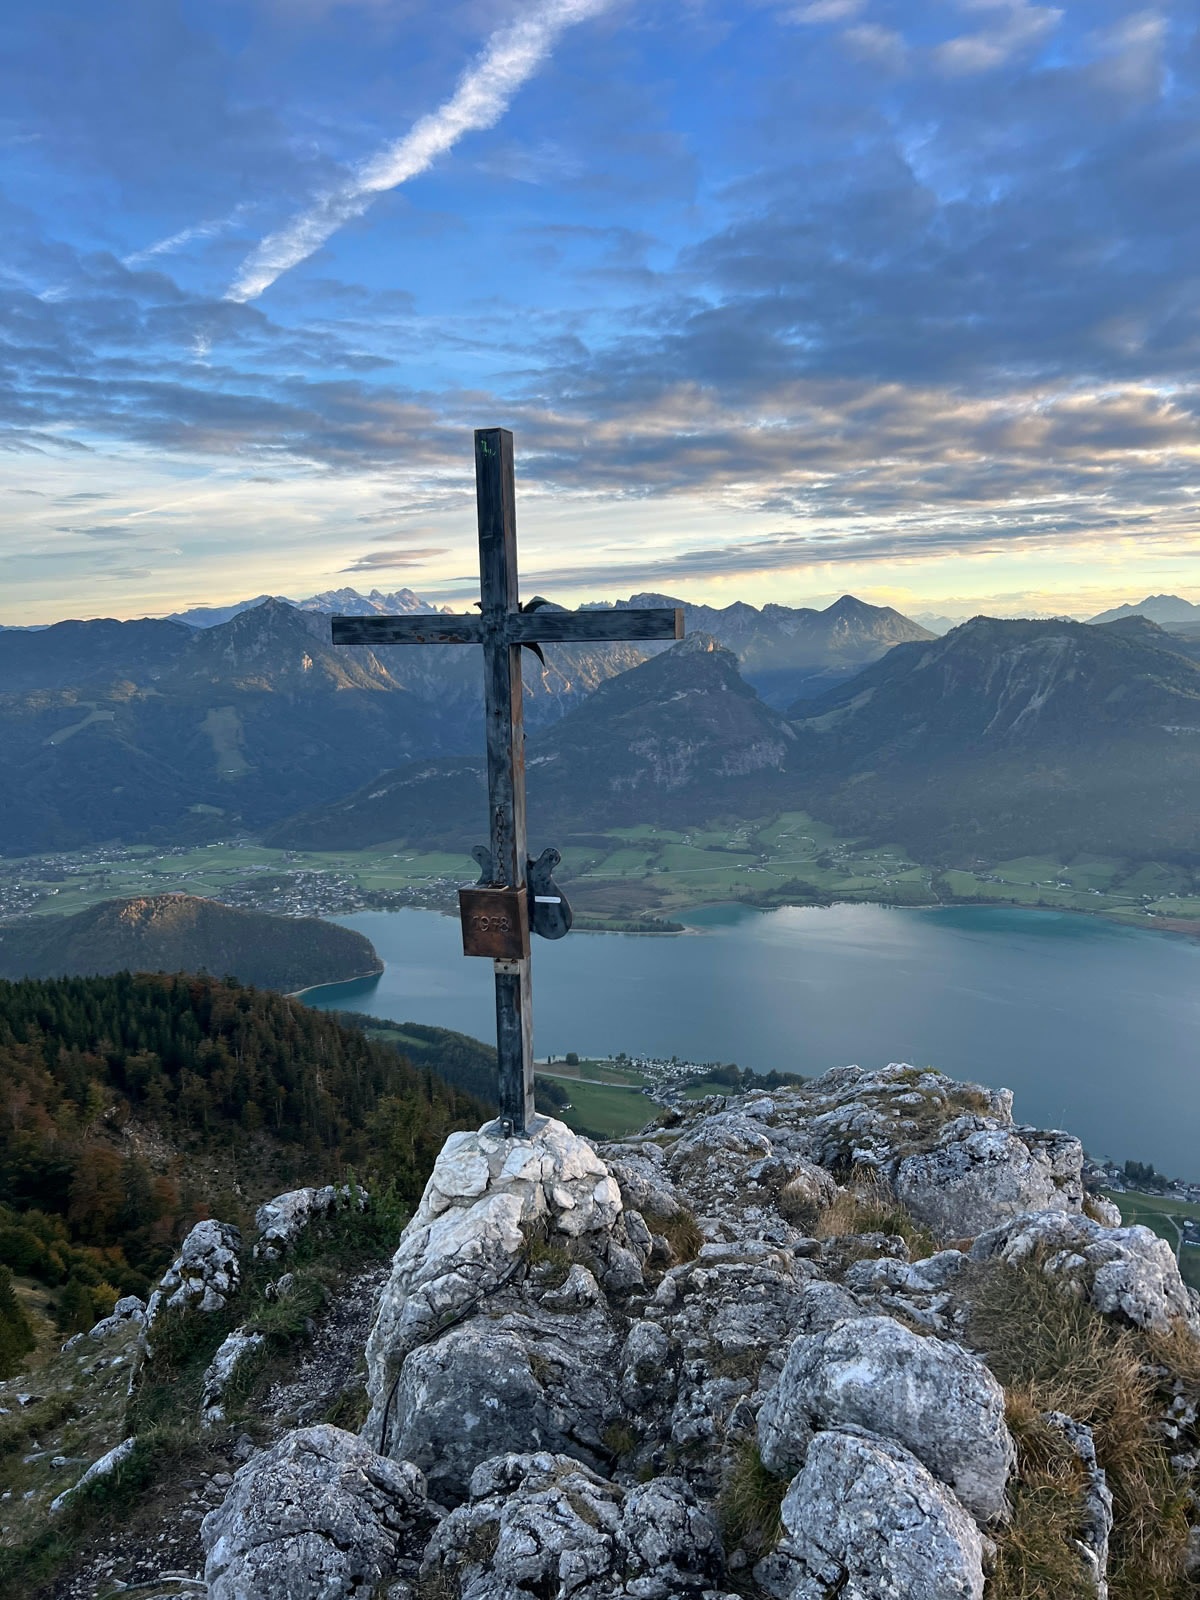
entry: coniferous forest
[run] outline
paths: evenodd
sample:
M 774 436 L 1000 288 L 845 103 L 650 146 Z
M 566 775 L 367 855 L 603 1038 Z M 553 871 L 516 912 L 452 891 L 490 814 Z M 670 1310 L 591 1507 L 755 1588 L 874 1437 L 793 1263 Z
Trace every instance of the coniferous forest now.
M 249 1223 L 256 1203 L 285 1187 L 338 1180 L 350 1172 L 369 1183 L 388 1184 L 402 1201 L 415 1199 L 448 1132 L 457 1127 L 478 1125 L 488 1113 L 481 1101 L 444 1081 L 426 1066 L 414 1067 L 395 1049 L 283 996 L 208 977 L 125 975 L 0 983 L 0 1267 L 39 1280 L 56 1293 L 62 1330 L 71 1332 L 105 1314 L 118 1294 L 145 1293 L 190 1225 L 208 1214 Z

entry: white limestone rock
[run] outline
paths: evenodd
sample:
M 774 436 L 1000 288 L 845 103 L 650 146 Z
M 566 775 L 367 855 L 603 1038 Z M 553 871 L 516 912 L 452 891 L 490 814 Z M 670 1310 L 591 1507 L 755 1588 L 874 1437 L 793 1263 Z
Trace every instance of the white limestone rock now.
M 914 1216 L 943 1240 L 973 1238 L 1002 1219 L 1028 1211 L 1051 1210 L 1079 1214 L 1083 1201 L 1082 1146 L 1072 1135 L 1006 1126 L 994 1117 L 964 1115 L 946 1123 L 933 1149 L 904 1157 L 895 1169 L 895 1194 Z
M 98 1322 L 85 1333 L 77 1333 L 67 1340 L 62 1347 L 64 1351 L 78 1346 L 84 1339 L 103 1340 L 114 1332 L 133 1326 L 140 1327 L 145 1324 L 147 1304 L 135 1295 L 120 1297 L 115 1304 L 112 1313 Z
M 1118 1228 L 1123 1225 L 1123 1219 L 1119 1207 L 1107 1197 L 1094 1193 L 1088 1193 L 1084 1207 L 1085 1214 L 1105 1227 Z
M 809 1158 L 826 1167 L 870 1167 L 892 1177 L 898 1159 L 916 1143 L 928 1140 L 928 1124 L 953 1120 L 965 1107 L 972 1107 L 1002 1126 L 1011 1126 L 1012 1091 L 958 1082 L 930 1069 L 919 1070 L 906 1063 L 891 1063 L 882 1069 L 868 1070 L 855 1065 L 832 1069 L 800 1090 L 777 1097 L 781 1105 L 796 1106 L 804 1112 Z
M 463 1322 L 435 1341 L 412 1352 L 403 1365 L 390 1410 L 384 1448 L 391 1457 L 413 1461 L 426 1473 L 431 1494 L 439 1503 L 456 1505 L 465 1497 L 472 1474 L 482 1461 L 501 1454 L 545 1450 L 600 1468 L 608 1464 L 604 1432 L 622 1414 L 616 1391 L 618 1336 L 605 1311 L 587 1306 L 571 1316 L 556 1311 L 543 1316 L 510 1313 L 498 1319 L 477 1318 Z
M 709 1595 L 718 1600 L 724 1592 L 713 1586 L 725 1566 L 717 1526 L 682 1479 L 657 1478 L 628 1492 L 565 1457 L 538 1452 L 504 1455 L 481 1464 L 471 1478 L 469 1503 L 452 1512 L 433 1535 L 422 1566 L 422 1578 L 458 1600 L 673 1600 Z
M 55 1513 L 61 1510 L 76 1492 L 85 1486 L 115 1473 L 132 1454 L 137 1440 L 131 1435 L 122 1441 L 91 1464 L 73 1486 L 59 1495 L 51 1502 L 50 1510 Z
M 241 1280 L 240 1253 L 242 1236 L 236 1226 L 206 1219 L 195 1225 L 187 1235 L 174 1262 L 164 1275 L 146 1307 L 145 1327 L 148 1334 L 156 1318 L 165 1310 L 185 1309 L 208 1313 L 223 1309 L 239 1288 Z
M 1068 1290 L 1080 1294 L 1099 1311 L 1141 1328 L 1165 1331 L 1182 1322 L 1200 1338 L 1200 1321 L 1169 1244 L 1144 1226 L 1108 1228 L 1086 1216 L 1046 1211 L 1018 1216 L 981 1234 L 972 1245 L 971 1258 L 976 1261 L 999 1259 L 1013 1264 L 1033 1260 Z
M 200 1411 L 202 1425 L 207 1428 L 220 1425 L 225 1419 L 224 1399 L 226 1391 L 242 1363 L 265 1344 L 264 1334 L 238 1329 L 226 1336 L 203 1375 L 203 1388 Z
M 888 1600 L 983 1600 L 983 1539 L 976 1524 L 947 1489 L 937 1482 L 919 1461 L 900 1446 L 863 1432 L 829 1431 L 814 1438 L 803 1469 L 793 1480 L 781 1506 L 785 1536 L 776 1555 L 760 1565 L 760 1579 L 770 1592 L 798 1600 Z
M 978 1518 L 984 1522 L 1004 1516 L 1006 1483 L 1015 1461 L 1015 1449 L 1005 1421 L 1003 1389 L 981 1361 L 954 1343 L 917 1334 L 889 1316 L 861 1316 L 794 1339 L 778 1383 L 758 1413 L 758 1440 L 763 1461 L 774 1473 L 787 1474 L 804 1461 L 819 1431 L 854 1426 L 905 1447 Z
M 343 1206 L 364 1210 L 369 1200 L 366 1191 L 346 1185 L 339 1187 L 329 1185 L 321 1187 L 309 1186 L 286 1192 L 260 1205 L 255 1213 L 255 1224 L 259 1237 L 253 1249 L 254 1259 L 278 1260 L 293 1246 L 298 1238 L 313 1221 L 326 1218 Z
M 621 1190 L 624 1207 L 655 1218 L 665 1220 L 678 1216 L 685 1208 L 666 1166 L 664 1151 L 659 1145 L 648 1141 L 642 1144 L 612 1143 L 604 1145 L 604 1157 Z
M 1088 1577 L 1094 1589 L 1095 1600 L 1108 1600 L 1107 1567 L 1109 1542 L 1113 1524 L 1113 1498 L 1103 1469 L 1098 1465 L 1091 1428 L 1062 1413 L 1044 1413 L 1042 1419 L 1060 1434 L 1083 1468 L 1085 1481 L 1082 1523 L 1076 1543 Z
M 573 1240 L 588 1240 L 606 1260 L 613 1246 L 626 1249 L 626 1241 L 618 1236 L 623 1209 L 619 1186 L 591 1145 L 560 1122 L 539 1117 L 527 1136 L 513 1140 L 490 1128 L 451 1134 L 437 1160 L 417 1210 L 400 1240 L 367 1345 L 368 1387 L 372 1408 L 364 1434 L 379 1443 L 387 1401 L 404 1357 L 441 1327 L 450 1325 L 499 1286 L 516 1269 L 524 1244 L 523 1226 L 536 1225 L 564 1245 Z
M 423 1477 L 412 1464 L 381 1459 L 362 1440 L 329 1425 L 319 1425 L 290 1433 L 239 1469 L 222 1505 L 205 1517 L 201 1529 L 209 1600 L 370 1600 L 397 1571 L 402 1560 L 418 1556 L 434 1518 L 428 1509 Z

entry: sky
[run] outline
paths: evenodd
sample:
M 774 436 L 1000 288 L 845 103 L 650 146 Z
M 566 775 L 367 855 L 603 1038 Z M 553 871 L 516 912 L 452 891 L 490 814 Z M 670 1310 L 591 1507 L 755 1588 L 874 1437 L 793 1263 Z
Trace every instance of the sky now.
M 0 623 L 151 614 L 270 593 L 405 587 L 465 610 L 478 592 L 471 429 L 500 424 L 516 435 L 522 587 L 570 604 L 650 590 L 708 603 L 826 604 L 845 591 L 913 613 L 1084 614 L 1161 590 L 1200 599 L 1200 18 L 1193 1 L 1064 0 L 442 0 L 39 0 L 0 15 Z

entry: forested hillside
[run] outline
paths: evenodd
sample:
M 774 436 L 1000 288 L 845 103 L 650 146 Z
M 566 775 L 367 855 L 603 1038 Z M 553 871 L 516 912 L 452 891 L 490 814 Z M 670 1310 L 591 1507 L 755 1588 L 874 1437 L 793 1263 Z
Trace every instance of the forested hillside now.
M 452 1128 L 478 1125 L 488 1114 L 483 1103 L 402 1058 L 395 1048 L 281 996 L 207 978 L 119 974 L 112 977 L 0 983 L 0 1263 L 57 1291 L 63 1326 L 82 1325 L 105 1311 L 116 1293 L 144 1292 L 190 1224 L 211 1213 L 248 1220 L 257 1201 L 292 1184 L 340 1180 L 351 1169 L 370 1183 L 393 1183 L 403 1200 L 418 1197 L 436 1153 Z
M 43 916 L 0 927 L 0 978 L 108 975 L 123 971 L 166 972 L 205 972 L 287 992 L 382 971 L 382 963 L 369 940 L 355 931 L 315 917 L 284 917 L 225 905 L 191 895 L 173 893 L 107 901 L 71 916 Z

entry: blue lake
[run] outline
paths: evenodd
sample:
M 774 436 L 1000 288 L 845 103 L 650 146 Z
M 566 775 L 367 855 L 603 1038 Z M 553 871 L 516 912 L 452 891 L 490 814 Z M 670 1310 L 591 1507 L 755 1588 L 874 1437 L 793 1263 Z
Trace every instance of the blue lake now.
M 1070 914 L 977 907 L 919 910 L 843 905 L 758 912 L 726 905 L 687 913 L 688 933 L 674 937 L 576 933 L 554 944 L 535 940 L 534 1003 L 537 1053 L 648 1054 L 736 1062 L 762 1072 L 775 1068 L 812 1075 L 848 1061 L 870 1066 L 900 1060 L 1015 1090 L 1017 1119 L 1070 1128 L 1094 1155 L 1147 1160 L 1175 1175 L 1200 1177 L 1200 942 Z M 369 937 L 387 966 L 380 978 L 312 991 L 308 1003 L 451 1027 L 487 1040 L 495 1036 L 490 963 L 463 958 L 457 920 L 420 910 L 356 914 L 339 920 Z

